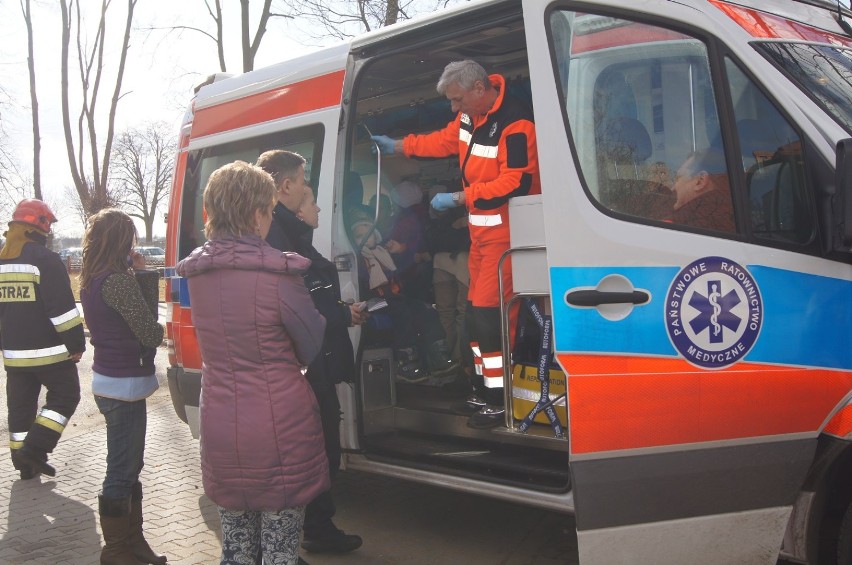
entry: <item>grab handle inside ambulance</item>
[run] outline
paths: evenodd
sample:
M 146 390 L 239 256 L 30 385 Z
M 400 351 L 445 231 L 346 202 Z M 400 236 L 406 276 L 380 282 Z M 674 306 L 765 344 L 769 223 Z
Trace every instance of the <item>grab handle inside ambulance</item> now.
M 591 289 L 585 290 L 576 290 L 567 293 L 565 299 L 568 304 L 579 307 L 593 307 L 606 304 L 619 304 L 626 303 L 638 305 L 647 303 L 650 298 L 649 294 L 643 291 L 621 292 L 610 292 Z

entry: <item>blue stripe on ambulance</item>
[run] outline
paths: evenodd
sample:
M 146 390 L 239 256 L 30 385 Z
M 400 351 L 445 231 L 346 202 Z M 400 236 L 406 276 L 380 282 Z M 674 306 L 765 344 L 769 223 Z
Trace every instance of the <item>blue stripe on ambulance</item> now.
M 621 353 L 627 355 L 678 356 L 666 331 L 664 303 L 669 286 L 680 271 L 679 267 L 552 267 L 550 272 L 553 295 L 553 308 L 556 350 L 590 353 Z M 762 295 L 765 313 L 760 336 L 743 360 L 758 363 L 773 363 L 852 370 L 852 349 L 849 345 L 852 334 L 852 304 L 848 299 L 852 291 L 852 282 L 764 266 L 749 265 L 749 269 Z M 595 287 L 602 278 L 615 274 L 623 275 L 638 289 L 650 292 L 650 303 L 638 306 L 623 320 L 615 321 L 604 319 L 595 308 L 573 308 L 566 303 L 565 296 L 570 289 Z

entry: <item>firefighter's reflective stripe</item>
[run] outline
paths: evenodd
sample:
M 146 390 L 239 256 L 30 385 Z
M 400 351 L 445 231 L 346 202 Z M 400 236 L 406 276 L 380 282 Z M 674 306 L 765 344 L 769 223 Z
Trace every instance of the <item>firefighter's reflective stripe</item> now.
M 488 227 L 497 226 L 502 224 L 502 216 L 499 214 L 488 215 L 476 214 L 469 214 L 469 224 L 480 227 Z
M 496 159 L 498 154 L 498 146 L 487 146 L 479 144 L 474 144 L 471 149 L 471 154 L 479 157 L 491 159 Z
M 460 128 L 459 133 L 459 140 L 463 142 L 469 146 L 472 136 L 471 132 L 468 131 Z
M 482 365 L 482 360 L 481 351 L 478 342 L 471 342 L 470 345 L 473 355 L 474 366 L 476 374 L 481 376 L 483 374 Z
M 43 408 L 36 419 L 35 424 L 40 425 L 61 434 L 64 430 L 68 422 L 68 418 L 52 410 Z
M 80 316 L 77 307 L 59 316 L 51 318 L 51 321 L 58 332 L 63 332 L 82 323 L 82 319 Z
M 47 348 L 24 350 L 3 350 L 3 354 L 6 366 L 13 367 L 27 367 L 47 365 L 69 359 L 69 354 L 64 344 Z
M 503 388 L 503 382 L 502 353 L 499 351 L 493 352 L 483 353 L 482 359 L 484 380 L 486 388 Z
M 27 432 L 15 432 L 10 434 L 10 449 L 19 449 L 22 447 L 27 436 Z
M 0 266 L 0 282 L 13 281 L 28 281 L 40 283 L 40 271 L 38 267 L 28 264 L 5 264 Z

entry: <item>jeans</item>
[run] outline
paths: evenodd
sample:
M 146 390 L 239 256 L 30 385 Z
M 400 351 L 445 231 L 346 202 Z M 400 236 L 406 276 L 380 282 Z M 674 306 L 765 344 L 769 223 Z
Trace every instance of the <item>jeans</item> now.
M 112 499 L 125 499 L 131 497 L 131 489 L 138 480 L 143 464 L 147 419 L 146 399 L 131 402 L 98 396 L 94 397 L 100 412 L 104 415 L 107 427 L 107 470 L 102 489 L 102 497 Z

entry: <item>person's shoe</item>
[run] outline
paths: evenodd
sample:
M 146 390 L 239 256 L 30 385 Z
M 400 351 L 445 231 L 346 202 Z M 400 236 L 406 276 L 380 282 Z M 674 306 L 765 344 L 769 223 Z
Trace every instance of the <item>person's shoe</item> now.
M 417 363 L 406 363 L 398 365 L 396 373 L 396 379 L 400 382 L 410 384 L 418 384 L 423 383 L 429 379 L 429 374 L 422 370 Z
M 464 416 L 471 416 L 487 406 L 485 400 L 475 394 L 472 394 L 467 397 L 463 403 L 457 405 L 451 406 L 451 411 L 456 414 Z
M 348 534 L 336 528 L 326 532 L 321 536 L 310 537 L 306 533 L 301 545 L 306 551 L 314 553 L 346 553 L 352 551 L 361 547 L 363 541 L 360 536 Z
M 504 424 L 505 418 L 505 407 L 486 405 L 482 409 L 470 416 L 467 423 L 468 427 L 479 429 L 489 429 Z
M 441 379 L 449 376 L 454 377 L 458 372 L 460 367 L 458 363 L 451 359 L 449 347 L 445 339 L 441 339 L 430 344 L 426 350 L 426 359 L 430 374 L 436 379 Z
M 17 456 L 20 462 L 30 467 L 31 471 L 44 474 L 52 477 L 56 475 L 55 468 L 47 463 L 47 455 L 43 453 L 38 452 L 25 443 L 17 452 Z
M 32 468 L 28 467 L 24 469 L 19 469 L 20 477 L 23 480 L 30 480 L 40 475 L 41 473 L 35 472 Z
M 422 383 L 428 380 L 429 374 L 421 368 L 419 357 L 415 348 L 410 347 L 400 349 L 396 351 L 397 366 L 396 373 L 397 381 L 410 384 L 415 384 Z

